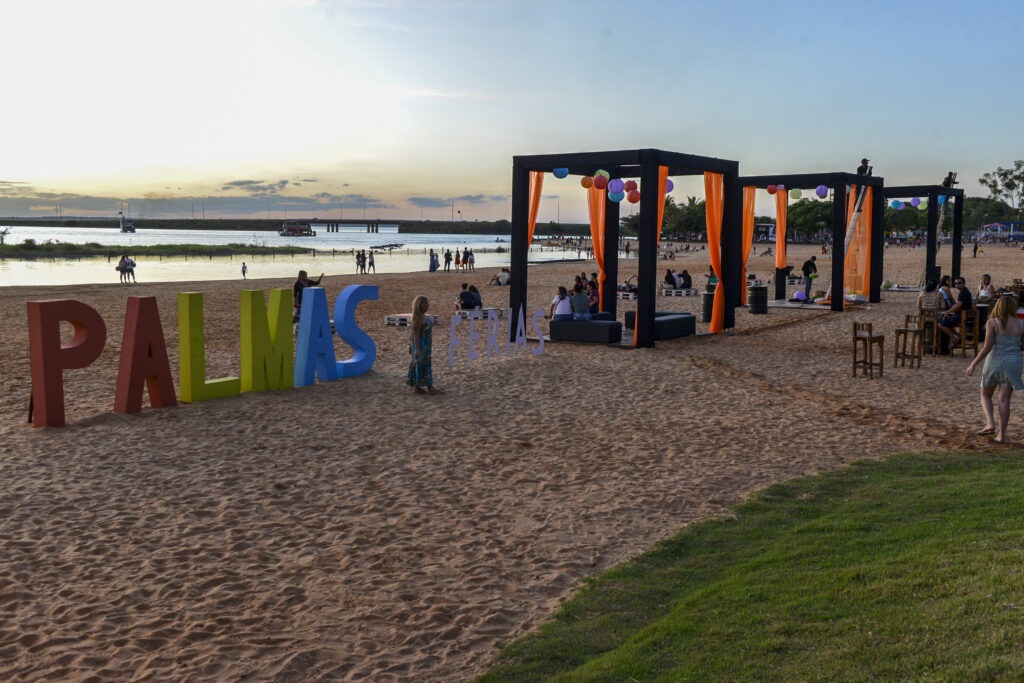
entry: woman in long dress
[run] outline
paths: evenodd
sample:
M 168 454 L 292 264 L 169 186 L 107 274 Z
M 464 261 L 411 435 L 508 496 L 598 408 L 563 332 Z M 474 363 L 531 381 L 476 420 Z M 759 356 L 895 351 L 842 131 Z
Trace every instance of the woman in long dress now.
M 441 392 L 433 386 L 432 371 L 432 332 L 433 320 L 425 315 L 430 305 L 427 296 L 416 296 L 412 306 L 412 320 L 410 342 L 410 351 L 411 359 L 408 370 L 407 381 L 416 393 L 425 393 L 434 394 Z
M 972 376 L 976 366 L 984 360 L 980 398 L 985 424 L 977 433 L 981 435 L 995 433 L 992 440 L 998 443 L 1007 443 L 1006 432 L 1009 416 L 1010 402 L 1014 389 L 1024 389 L 1022 354 L 1022 338 L 1024 334 L 1024 322 L 1016 317 L 1018 302 L 1012 295 L 999 296 L 985 325 L 985 340 L 982 348 L 966 370 L 967 376 Z M 999 417 L 997 426 L 994 417 L 993 396 L 997 387 L 999 388 Z

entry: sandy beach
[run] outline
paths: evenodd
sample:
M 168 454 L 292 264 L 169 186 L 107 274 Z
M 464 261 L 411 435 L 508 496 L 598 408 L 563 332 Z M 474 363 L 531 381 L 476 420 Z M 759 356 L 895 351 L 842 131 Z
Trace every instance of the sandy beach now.
M 883 292 L 883 302 L 843 313 L 773 308 L 764 316 L 737 309 L 735 334 L 662 341 L 650 350 L 549 342 L 541 352 L 469 361 L 463 345 L 448 368 L 449 317 L 461 281 L 478 285 L 486 305 L 508 306 L 508 289 L 486 286 L 496 268 L 469 274 L 423 273 L 325 277 L 329 303 L 348 283 L 378 284 L 381 299 L 360 304 L 355 318 L 379 346 L 375 367 L 367 375 L 297 389 L 259 393 L 127 415 L 112 412 L 127 296 L 156 296 L 177 386 L 177 292 L 202 291 L 205 297 L 208 378 L 239 372 L 239 291 L 290 287 L 294 279 L 0 288 L 0 483 L 0 680 L 459 681 L 484 671 L 501 645 L 541 624 L 586 577 L 627 559 L 697 520 L 716 514 L 769 484 L 903 451 L 993 448 L 979 435 L 978 379 L 963 374 L 970 358 L 925 356 L 922 369 L 891 367 L 894 329 L 916 306 L 916 292 Z M 99 310 L 108 327 L 106 348 L 90 368 L 65 372 L 66 428 L 35 429 L 26 422 L 30 386 L 26 301 L 73 298 Z M 442 320 L 434 335 L 434 377 L 440 396 L 414 395 L 406 385 L 408 329 L 384 326 L 384 315 L 406 311 L 417 294 L 426 294 Z M 1024 252 L 993 244 L 975 259 L 963 251 L 963 273 L 972 292 L 985 272 L 997 287 L 1024 275 Z M 887 337 L 883 378 L 851 378 L 851 323 L 869 321 Z M 585 262 L 531 266 L 528 310 L 547 310 L 556 287 L 597 266 Z M 887 248 L 885 279 L 916 286 L 924 267 L 925 251 Z M 706 251 L 659 264 L 688 270 L 702 286 Z M 658 308 L 699 313 L 700 297 L 658 298 Z M 1008 436 L 1024 444 L 1024 407 L 1017 398 Z M 774 257 L 752 257 L 747 270 L 764 277 L 774 270 Z M 789 246 L 789 262 L 798 267 L 816 248 Z M 620 261 L 622 279 L 636 271 L 636 259 Z M 938 263 L 948 273 L 950 250 L 944 245 Z M 824 283 L 832 262 L 818 255 Z

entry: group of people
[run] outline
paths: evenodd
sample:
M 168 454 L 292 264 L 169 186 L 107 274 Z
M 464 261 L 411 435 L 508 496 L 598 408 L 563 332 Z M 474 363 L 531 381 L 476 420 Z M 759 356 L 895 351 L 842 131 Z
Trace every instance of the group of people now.
M 589 279 L 584 271 L 575 277 L 571 292 L 566 286 L 559 286 L 550 306 L 548 317 L 553 321 L 570 320 L 590 320 L 593 314 L 598 313 L 600 305 L 600 294 L 597 273 L 592 273 Z
M 374 251 L 371 249 L 368 254 L 365 250 L 359 250 L 355 252 L 356 272 L 359 274 L 367 274 L 371 269 L 375 274 L 375 260 Z
M 667 269 L 663 281 L 666 287 L 674 289 L 692 289 L 692 277 L 685 268 L 680 273 L 672 269 Z
M 450 249 L 446 249 L 444 255 L 444 271 L 450 273 L 453 259 L 455 272 L 475 272 L 475 256 L 470 248 L 466 248 L 464 252 L 457 248 L 453 258 L 452 253 Z M 437 271 L 439 265 L 436 259 L 437 258 L 431 248 L 431 272 Z
M 123 255 L 119 261 L 115 269 L 119 272 L 120 283 L 132 283 L 136 282 L 135 273 L 136 262 L 127 255 Z
M 985 325 L 984 342 L 965 372 L 972 377 L 978 366 L 982 364 L 982 377 L 980 385 L 980 401 L 985 424 L 976 433 L 980 435 L 990 435 L 995 443 L 1005 443 L 1011 398 L 1014 390 L 1024 389 L 1024 362 L 1022 356 L 1024 333 L 1024 320 L 1017 319 L 1018 299 L 1011 291 L 994 287 L 989 274 L 983 274 L 974 296 L 967 286 L 965 278 L 944 276 L 939 280 L 929 280 L 919 298 L 919 308 L 935 308 L 939 309 L 938 328 L 948 339 L 949 350 L 958 347 L 962 342 L 958 332 L 964 313 L 981 304 L 991 305 L 991 309 Z M 997 420 L 993 401 L 997 388 L 999 392 Z

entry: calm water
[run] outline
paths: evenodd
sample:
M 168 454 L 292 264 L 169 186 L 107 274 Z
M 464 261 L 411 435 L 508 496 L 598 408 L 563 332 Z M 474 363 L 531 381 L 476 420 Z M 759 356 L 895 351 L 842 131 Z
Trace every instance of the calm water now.
M 298 246 L 310 249 L 311 253 L 292 256 L 244 256 L 204 258 L 136 257 L 136 278 L 141 282 L 203 281 L 240 278 L 241 262 L 248 264 L 249 278 L 293 277 L 300 268 L 315 276 L 322 272 L 332 275 L 355 273 L 353 251 L 391 243 L 403 243 L 402 248 L 375 254 L 376 271 L 383 273 L 428 271 L 428 252 L 472 248 L 476 257 L 476 270 L 483 273 L 495 272 L 510 263 L 509 236 L 501 236 L 498 243 L 495 236 L 442 234 L 399 234 L 395 226 L 382 226 L 379 233 L 366 233 L 365 228 L 333 233 L 317 228 L 317 237 L 282 237 L 271 231 L 154 230 L 123 234 L 116 228 L 68 228 L 15 226 L 5 238 L 8 244 L 16 244 L 30 238 L 37 242 L 98 243 L 109 246 L 115 251 L 132 255 L 134 248 L 165 244 L 241 244 L 261 246 Z M 119 257 L 42 261 L 0 260 L 0 287 L 41 282 L 52 284 L 79 284 L 117 282 L 120 275 L 114 270 Z M 576 252 L 534 246 L 529 257 L 531 261 L 575 258 Z

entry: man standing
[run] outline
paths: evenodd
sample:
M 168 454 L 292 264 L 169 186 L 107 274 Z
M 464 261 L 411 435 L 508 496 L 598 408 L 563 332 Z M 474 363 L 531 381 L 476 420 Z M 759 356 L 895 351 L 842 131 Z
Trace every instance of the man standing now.
M 243 262 L 241 268 L 241 273 L 243 277 L 243 279 L 247 279 L 247 276 L 248 268 L 245 262 Z
M 324 274 L 322 273 L 317 280 L 314 281 L 308 278 L 306 270 L 300 270 L 298 274 L 298 278 L 293 287 L 293 322 L 296 331 L 299 320 L 303 293 L 303 290 L 308 287 L 319 286 Z
M 809 301 L 811 300 L 810 293 L 813 281 L 812 274 L 817 275 L 816 262 L 816 256 L 812 255 L 802 266 L 802 271 L 805 282 L 805 300 Z
M 446 249 L 444 256 L 444 272 L 450 272 L 450 268 L 452 260 L 452 254 L 450 249 Z

